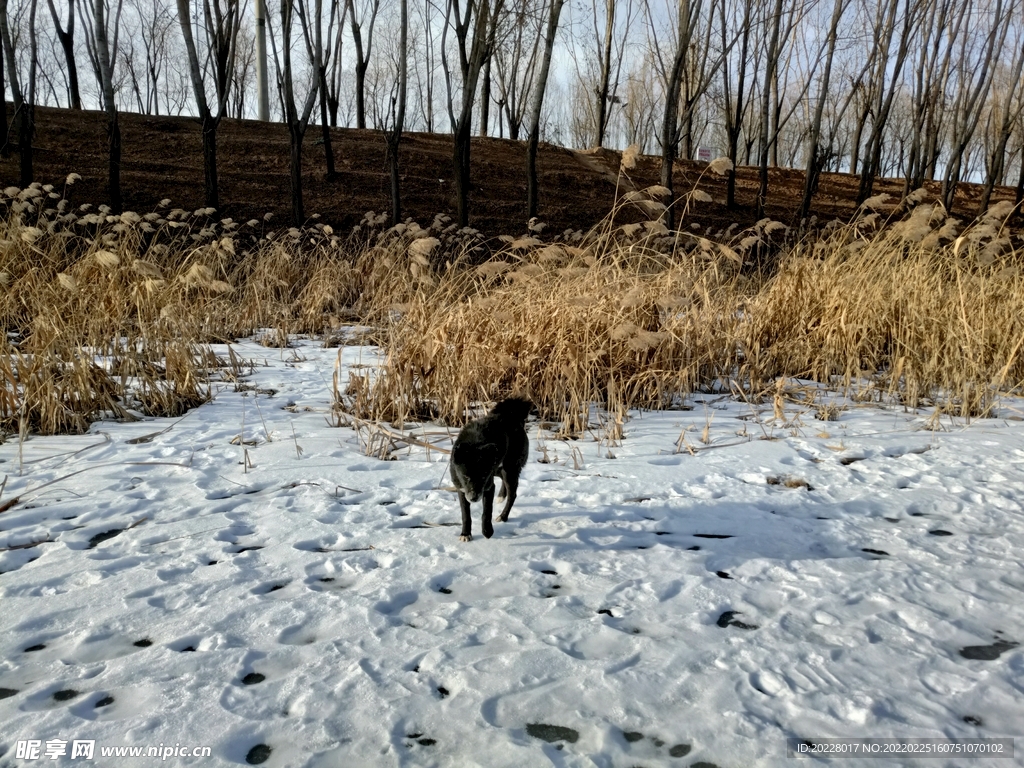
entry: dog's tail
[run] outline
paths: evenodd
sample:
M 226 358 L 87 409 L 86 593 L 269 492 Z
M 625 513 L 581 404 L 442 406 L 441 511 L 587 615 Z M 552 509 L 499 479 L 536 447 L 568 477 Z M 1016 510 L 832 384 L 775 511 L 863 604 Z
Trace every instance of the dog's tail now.
M 502 419 L 513 422 L 524 423 L 533 407 L 533 403 L 529 399 L 522 397 L 509 398 L 497 403 L 493 408 L 492 413 Z

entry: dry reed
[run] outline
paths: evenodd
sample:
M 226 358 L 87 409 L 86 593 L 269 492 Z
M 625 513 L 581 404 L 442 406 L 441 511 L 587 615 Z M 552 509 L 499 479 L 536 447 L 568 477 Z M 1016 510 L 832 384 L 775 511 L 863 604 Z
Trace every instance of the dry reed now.
M 491 257 L 479 233 L 439 216 L 425 229 L 410 221 L 387 229 L 381 216 L 370 214 L 345 238 L 313 220 L 307 227 L 271 232 L 264 221 L 217 220 L 209 208 L 192 212 L 162 208 L 144 215 L 70 206 L 71 177 L 61 193 L 39 185 L 0 193 L 0 320 L 6 333 L 0 358 L 0 433 L 81 432 L 96 418 L 178 414 L 208 398 L 211 379 L 222 366 L 207 344 L 257 334 L 269 344 L 283 345 L 294 332 L 330 335 L 352 320 L 371 327 L 386 356 L 379 371 L 336 378 L 335 405 L 358 419 L 398 424 L 430 418 L 459 424 L 476 404 L 514 393 L 526 394 L 570 437 L 602 421 L 610 447 L 618 442 L 627 408 L 668 408 L 698 388 L 769 394 L 781 377 L 812 379 L 833 387 L 970 417 L 988 414 L 999 394 L 1018 391 L 1024 379 L 1024 285 L 1018 239 L 1005 228 L 1011 210 L 1003 203 L 966 228 L 917 192 L 896 207 L 869 200 L 856 220 L 797 240 L 779 223 L 766 220 L 743 232 L 732 226 L 714 235 L 689 225 L 670 233 L 662 220 L 667 190 L 657 187 L 626 193 L 608 219 L 589 233 L 569 232 L 542 240 L 543 224 L 532 220 L 524 237 L 504 237 Z M 624 206 L 648 211 L 649 221 L 619 225 L 615 215 Z M 777 255 L 771 273 L 753 273 L 748 262 L 770 249 Z M 685 214 L 706 199 L 697 189 L 681 197 Z

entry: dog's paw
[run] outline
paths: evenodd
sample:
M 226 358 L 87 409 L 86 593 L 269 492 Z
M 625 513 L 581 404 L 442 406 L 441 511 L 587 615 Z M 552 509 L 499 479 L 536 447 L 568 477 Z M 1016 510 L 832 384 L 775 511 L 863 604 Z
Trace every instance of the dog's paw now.
M 488 539 L 492 537 L 494 532 L 492 528 L 488 527 L 483 530 L 483 533 L 484 537 Z
M 470 534 L 459 535 L 459 541 L 462 542 L 471 542 L 472 540 L 472 535 Z
M 508 513 L 503 513 L 497 517 L 497 521 L 502 523 L 507 522 L 508 518 Z

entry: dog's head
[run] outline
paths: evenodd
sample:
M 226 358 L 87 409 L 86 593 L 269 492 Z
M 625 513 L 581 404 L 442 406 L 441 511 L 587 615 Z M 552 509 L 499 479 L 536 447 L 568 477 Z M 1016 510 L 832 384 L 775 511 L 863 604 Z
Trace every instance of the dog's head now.
M 488 484 L 492 482 L 500 459 L 498 446 L 492 443 L 487 443 L 482 445 L 464 444 L 456 444 L 452 455 L 451 472 L 455 484 L 466 496 L 471 503 L 479 500 Z
M 535 410 L 534 404 L 528 399 L 518 396 L 503 400 L 497 403 L 492 410 L 492 414 L 496 415 L 500 418 L 512 422 L 525 422 L 530 413 Z

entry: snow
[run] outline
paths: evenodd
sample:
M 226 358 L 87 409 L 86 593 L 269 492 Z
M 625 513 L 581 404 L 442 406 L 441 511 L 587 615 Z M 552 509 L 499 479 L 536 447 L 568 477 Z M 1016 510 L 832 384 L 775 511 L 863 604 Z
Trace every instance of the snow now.
M 843 398 L 837 421 L 817 421 L 812 407 L 788 403 L 781 423 L 771 407 L 720 394 L 693 395 L 689 411 L 632 412 L 616 445 L 600 429 L 563 442 L 530 421 L 531 454 L 510 519 L 484 540 L 475 504 L 473 542 L 458 542 L 458 505 L 446 471 L 453 430 L 417 424 L 416 439 L 387 462 L 363 454 L 367 433 L 331 425 L 331 375 L 375 363 L 376 350 L 301 341 L 295 349 L 273 350 L 243 340 L 233 350 L 254 365 L 245 390 L 219 383 L 212 401 L 176 420 L 96 424 L 87 436 L 34 438 L 0 444 L 0 472 L 9 476 L 0 504 L 20 495 L 22 502 L 0 514 L 0 711 L 0 766 L 89 763 L 79 758 L 16 760 L 17 741 L 89 739 L 98 745 L 204 745 L 213 756 L 163 759 L 167 765 L 244 765 L 254 745 L 271 747 L 266 766 L 788 766 L 786 738 L 862 737 L 999 738 L 1024 736 L 1024 636 L 1024 425 L 1020 401 L 1006 401 L 996 418 L 967 422 Z M 1022 749 L 1012 758 L 846 759 L 836 765 L 1024 766 Z

